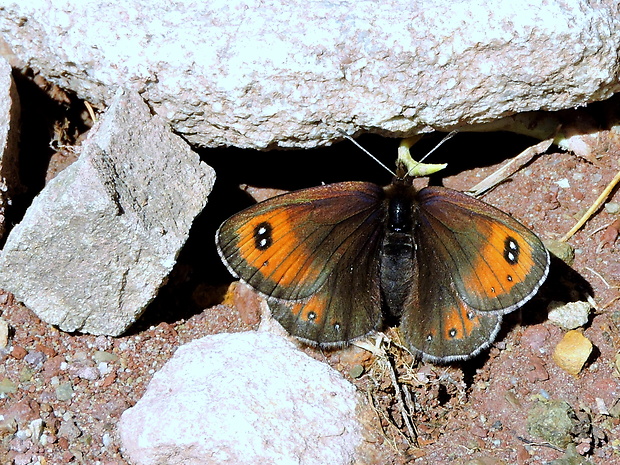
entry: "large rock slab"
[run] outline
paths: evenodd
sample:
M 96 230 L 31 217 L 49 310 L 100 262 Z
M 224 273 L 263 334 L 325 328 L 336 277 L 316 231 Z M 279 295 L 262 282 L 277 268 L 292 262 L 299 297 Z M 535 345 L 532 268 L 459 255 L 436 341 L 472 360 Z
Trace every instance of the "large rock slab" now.
M 172 359 L 154 375 L 144 395 L 134 407 L 123 413 L 119 428 L 124 450 L 133 463 L 140 465 L 225 465 L 286 464 L 313 465 L 317 464 L 346 465 L 352 464 L 362 440 L 362 426 L 358 421 L 356 411 L 358 400 L 355 387 L 328 365 L 311 358 L 282 337 L 266 332 L 247 332 L 234 334 L 220 334 L 193 341 L 179 348 Z
M 181 138 L 173 134 L 161 117 L 152 116 L 146 104 L 136 93 L 120 91 L 102 119 L 90 132 L 78 160 L 55 177 L 34 200 L 21 223 L 13 229 L 0 256 L 0 287 L 11 292 L 44 320 L 65 330 L 111 335 L 119 335 L 140 316 L 171 270 L 196 215 L 202 211 L 214 181 L 214 171 L 201 161 Z
M 300 0 L 235 0 L 198 2 L 191 0 L 157 3 L 147 0 L 128 0 L 120 3 L 76 0 L 37 0 L 6 2 L 0 12 L 0 30 L 13 66 L 30 66 L 51 81 L 94 103 L 110 103 L 116 85 L 138 90 L 151 107 L 192 143 L 202 146 L 233 146 L 253 148 L 314 147 L 340 137 L 337 129 L 401 135 L 479 124 L 524 111 L 565 109 L 608 98 L 620 88 L 617 39 L 620 35 L 620 19 L 616 1 L 556 0 L 518 2 L 469 0 L 456 2 L 396 0 L 377 2 L 328 2 Z

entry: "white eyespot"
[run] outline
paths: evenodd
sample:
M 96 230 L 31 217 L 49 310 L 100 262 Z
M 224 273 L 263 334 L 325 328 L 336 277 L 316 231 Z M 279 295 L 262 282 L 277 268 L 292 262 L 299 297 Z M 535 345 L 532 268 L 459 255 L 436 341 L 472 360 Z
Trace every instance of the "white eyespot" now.
M 264 238 L 259 241 L 259 244 L 261 248 L 266 246 L 267 242 L 267 239 Z
M 449 332 L 450 337 L 454 338 L 457 334 L 457 330 L 455 329 L 451 329 Z
M 507 255 L 509 261 L 511 262 L 515 261 L 515 256 L 512 252 L 508 252 Z
M 264 227 L 260 227 L 258 230 L 258 234 L 261 235 L 265 234 L 267 231 L 268 230 Z

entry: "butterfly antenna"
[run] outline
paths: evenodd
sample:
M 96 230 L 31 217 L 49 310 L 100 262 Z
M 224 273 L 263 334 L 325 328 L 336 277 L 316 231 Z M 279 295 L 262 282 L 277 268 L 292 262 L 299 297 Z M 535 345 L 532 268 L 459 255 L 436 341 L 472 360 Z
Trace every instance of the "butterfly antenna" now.
M 396 176 L 396 174 L 382 162 L 375 156 L 357 142 L 357 141 L 342 130 L 337 130 L 347 139 L 349 140 L 360 149 L 385 169 L 394 176 Z
M 448 134 L 432 149 L 424 156 L 422 158 L 418 163 L 421 163 L 433 153 L 442 145 L 458 133 L 458 130 L 453 130 Z

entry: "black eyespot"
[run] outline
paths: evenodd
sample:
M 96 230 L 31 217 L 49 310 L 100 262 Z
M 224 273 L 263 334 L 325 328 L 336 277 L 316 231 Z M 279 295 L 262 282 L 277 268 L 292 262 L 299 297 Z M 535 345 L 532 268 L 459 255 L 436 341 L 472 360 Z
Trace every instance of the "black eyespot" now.
M 310 321 L 314 321 L 316 318 L 316 313 L 312 311 L 309 311 L 307 315 L 307 319 Z
M 265 250 L 269 248 L 273 243 L 272 230 L 272 226 L 267 222 L 262 222 L 257 225 L 254 229 L 253 235 L 255 246 L 258 250 Z
M 508 236 L 504 242 L 504 249 L 503 254 L 504 258 L 508 263 L 513 265 L 517 264 L 519 260 L 520 248 L 518 242 L 512 237 Z
M 457 330 L 453 328 L 449 332 L 449 336 L 453 338 L 457 336 Z

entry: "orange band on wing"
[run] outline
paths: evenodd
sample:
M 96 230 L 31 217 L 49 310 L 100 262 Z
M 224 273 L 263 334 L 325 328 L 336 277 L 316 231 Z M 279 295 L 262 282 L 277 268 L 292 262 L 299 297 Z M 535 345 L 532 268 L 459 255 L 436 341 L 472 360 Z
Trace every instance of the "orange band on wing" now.
M 475 289 L 477 293 L 486 295 L 491 298 L 510 293 L 514 286 L 524 282 L 535 265 L 533 258 L 533 249 L 527 238 L 520 236 L 516 231 L 499 224 L 493 224 L 487 231 L 486 244 L 477 254 L 478 259 L 472 265 L 471 273 L 463 275 L 463 281 L 466 288 Z
M 457 308 L 443 309 L 443 336 L 444 340 L 461 340 L 469 337 L 480 324 L 478 320 L 478 316 L 473 312 L 463 303 L 459 301 L 459 307 Z
M 300 238 L 290 226 L 292 224 L 299 224 L 297 220 L 293 221 L 286 209 L 281 209 L 275 214 L 258 216 L 245 223 L 236 233 L 239 238 L 237 249 L 239 256 L 251 266 L 257 269 L 263 278 L 283 286 L 289 286 L 295 283 L 316 280 L 322 271 L 320 267 L 313 266 L 312 253 L 304 244 L 304 238 Z M 294 217 L 298 217 L 313 207 L 297 207 L 294 211 Z
M 306 322 L 322 325 L 326 316 L 327 304 L 323 296 L 316 294 L 306 300 L 289 303 L 291 312 L 302 320 Z

